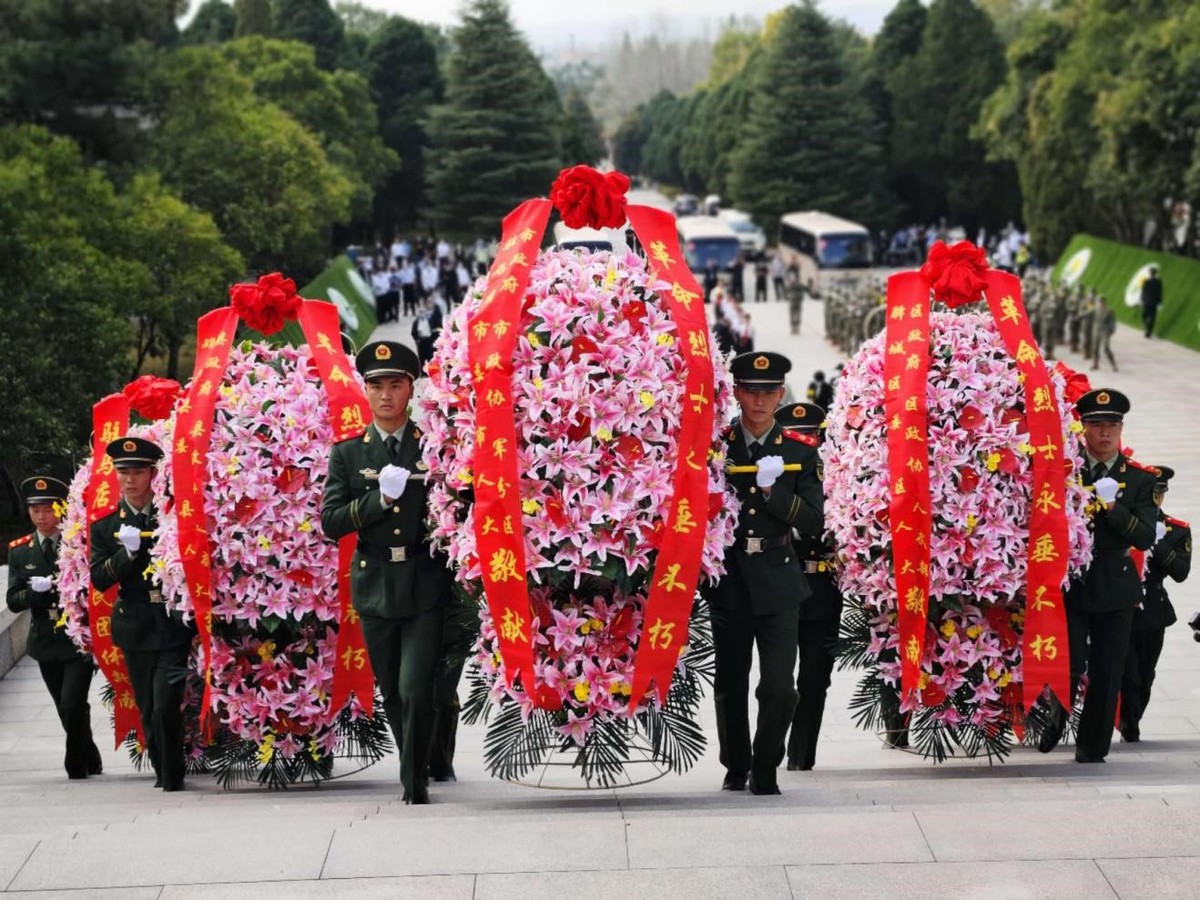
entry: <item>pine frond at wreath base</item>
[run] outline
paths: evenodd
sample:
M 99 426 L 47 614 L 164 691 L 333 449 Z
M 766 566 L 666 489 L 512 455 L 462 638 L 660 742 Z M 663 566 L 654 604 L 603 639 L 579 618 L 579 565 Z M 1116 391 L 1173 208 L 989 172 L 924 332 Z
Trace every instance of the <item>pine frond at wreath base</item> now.
M 839 670 L 864 669 L 866 673 L 855 688 L 849 707 L 853 721 L 861 729 L 878 733 L 887 743 L 899 748 L 911 745 L 912 751 L 940 763 L 960 753 L 969 759 L 985 755 L 990 763 L 1005 761 L 1017 743 L 1012 726 L 1021 723 L 1020 711 L 1014 710 L 991 731 L 966 721 L 951 726 L 936 720 L 933 714 L 953 703 L 965 720 L 971 689 L 967 684 L 937 707 L 919 709 L 907 714 L 900 714 L 898 691 L 881 677 L 879 664 L 893 662 L 898 658 L 896 649 L 886 651 L 872 664 L 868 663 L 867 649 L 871 638 L 867 611 L 859 602 L 848 596 L 842 618 L 837 649 Z M 1049 706 L 1044 693 L 1024 715 L 1025 735 L 1020 744 L 1035 747 L 1050 720 Z M 1078 692 L 1077 702 L 1071 713 L 1064 739 L 1075 735 L 1082 702 L 1082 692 Z
M 525 720 L 516 702 L 506 698 L 496 705 L 489 693 L 489 686 L 474 668 L 470 673 L 470 693 L 462 710 L 465 724 L 487 723 L 483 758 L 490 775 L 529 785 L 528 776 L 541 766 L 561 766 L 577 770 L 586 788 L 607 789 L 653 780 L 669 771 L 679 774 L 688 770 L 703 754 L 707 741 L 696 720 L 705 684 L 712 685 L 715 671 L 714 651 L 707 607 L 701 598 L 694 603 L 689 629 L 689 642 L 681 669 L 677 669 L 664 708 L 653 703 L 632 719 L 598 720 L 581 748 L 555 730 L 566 723 L 565 714 L 534 709 Z M 642 765 L 657 768 L 652 777 L 641 777 Z M 637 776 L 626 767 L 639 766 Z

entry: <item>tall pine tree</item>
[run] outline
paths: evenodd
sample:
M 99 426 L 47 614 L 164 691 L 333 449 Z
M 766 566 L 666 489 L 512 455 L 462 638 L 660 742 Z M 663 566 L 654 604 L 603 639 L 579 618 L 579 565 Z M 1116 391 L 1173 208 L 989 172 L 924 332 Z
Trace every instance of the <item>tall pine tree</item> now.
M 235 0 L 236 26 L 236 36 L 262 35 L 267 36 L 272 35 L 272 15 L 270 0 Z
M 783 213 L 791 210 L 816 209 L 870 223 L 883 207 L 881 155 L 874 136 L 874 121 L 867 103 L 858 92 L 830 22 L 809 2 L 789 7 L 779 13 L 755 78 L 753 95 L 744 137 L 731 155 L 730 189 L 738 206 L 751 211 L 770 233 Z
M 500 0 L 473 0 L 464 8 L 462 23 L 453 34 L 454 51 L 449 63 L 445 105 L 434 109 L 429 122 L 430 149 L 427 156 L 428 186 L 432 218 L 442 232 L 467 238 L 497 233 L 500 220 L 520 201 L 547 193 L 561 164 L 559 127 L 562 114 L 553 85 L 527 44 L 512 23 L 507 6 Z
M 344 37 L 344 24 L 327 0 L 275 0 L 273 17 L 274 35 L 280 39 L 301 41 L 315 47 L 317 65 L 322 69 L 331 70 L 335 68 Z

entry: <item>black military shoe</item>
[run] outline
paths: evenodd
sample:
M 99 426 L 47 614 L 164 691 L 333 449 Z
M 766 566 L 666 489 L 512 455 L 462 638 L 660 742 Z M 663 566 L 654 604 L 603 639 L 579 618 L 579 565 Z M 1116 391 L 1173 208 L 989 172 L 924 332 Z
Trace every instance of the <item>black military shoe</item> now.
M 100 752 L 94 743 L 93 743 L 88 752 L 88 762 L 87 767 L 88 775 L 93 776 L 103 774 L 103 769 L 102 758 Z
M 1093 763 L 1105 763 L 1104 757 L 1090 754 L 1078 748 L 1075 753 L 1075 762 L 1089 764 Z
M 793 759 L 789 759 L 786 767 L 787 771 L 798 771 L 802 770 L 802 766 L 800 761 Z
M 431 773 L 432 781 L 441 783 L 446 782 L 457 782 L 456 774 L 452 766 L 443 772 Z
M 747 782 L 747 773 L 742 773 L 728 772 L 723 780 L 722 791 L 741 791 L 745 790 Z
M 776 782 L 767 783 L 765 780 L 761 782 L 751 775 L 749 781 L 749 789 L 752 794 L 757 795 L 781 795 L 781 790 Z

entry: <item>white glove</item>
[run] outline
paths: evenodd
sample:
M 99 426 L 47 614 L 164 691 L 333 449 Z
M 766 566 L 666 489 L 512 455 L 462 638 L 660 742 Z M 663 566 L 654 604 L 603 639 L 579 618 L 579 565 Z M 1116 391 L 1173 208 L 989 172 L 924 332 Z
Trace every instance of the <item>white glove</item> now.
M 1105 504 L 1112 503 L 1116 498 L 1119 489 L 1119 485 L 1117 481 L 1110 477 L 1105 477 L 1096 481 L 1093 486 L 1097 497 Z
M 402 496 L 411 473 L 408 469 L 391 464 L 388 464 L 381 470 L 378 477 L 381 493 L 387 500 L 394 500 Z
M 35 592 L 48 592 L 53 590 L 53 579 L 49 576 L 34 575 L 29 578 L 30 588 Z
M 131 557 L 137 553 L 141 546 L 142 540 L 140 531 L 135 525 L 122 525 L 117 534 L 117 539 L 124 547 Z
M 784 469 L 784 463 L 781 456 L 767 456 L 759 459 L 757 465 L 756 483 L 759 488 L 765 489 L 770 488 L 782 473 Z
M 1166 535 L 1167 530 L 1165 524 L 1161 521 L 1156 522 L 1156 536 L 1155 538 L 1156 542 L 1161 541 Z

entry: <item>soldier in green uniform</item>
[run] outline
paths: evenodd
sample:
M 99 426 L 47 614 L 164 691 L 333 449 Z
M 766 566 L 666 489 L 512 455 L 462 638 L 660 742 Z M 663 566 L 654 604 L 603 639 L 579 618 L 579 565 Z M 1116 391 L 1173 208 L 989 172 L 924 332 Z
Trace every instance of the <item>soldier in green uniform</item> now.
M 1178 620 L 1165 587 L 1167 577 L 1181 583 L 1189 576 L 1192 551 L 1190 527 L 1187 522 L 1165 514 L 1162 505 L 1174 472 L 1169 466 L 1154 467 L 1157 473 L 1154 497 L 1158 510 L 1154 547 L 1146 556 L 1143 584 L 1144 600 L 1134 611 L 1131 639 L 1127 654 L 1119 708 L 1119 729 L 1123 742 L 1140 742 L 1140 721 L 1148 704 L 1165 635 L 1165 629 Z
M 360 615 L 368 654 L 383 700 L 383 706 L 400 753 L 400 773 L 406 803 L 428 803 L 426 771 L 433 722 L 435 676 L 442 650 L 443 607 L 450 588 L 446 557 L 431 555 L 426 524 L 426 485 L 412 474 L 424 471 L 419 443 L 421 432 L 409 418 L 408 409 L 420 367 L 416 352 L 398 343 L 385 341 L 368 344 L 356 356 L 356 367 L 363 376 L 374 421 L 361 436 L 337 443 L 331 452 L 322 516 L 323 531 L 333 540 L 355 531 L 359 537 L 352 563 L 351 586 L 354 607 Z
M 160 591 L 149 578 L 150 556 L 157 519 L 152 484 L 154 465 L 164 456 L 161 448 L 147 440 L 127 435 L 110 443 L 105 450 L 116 468 L 122 496 L 115 511 L 91 525 L 91 581 L 100 592 L 116 585 L 119 590 L 110 621 L 113 643 L 123 652 L 140 717 L 148 755 L 156 776 L 155 786 L 170 791 L 184 790 L 185 761 L 183 704 L 188 657 L 195 630 L 167 611 Z
M 1086 669 L 1088 682 L 1079 724 L 1075 758 L 1080 763 L 1103 763 L 1110 748 L 1115 714 L 1135 606 L 1143 600 L 1142 586 L 1130 555 L 1130 549 L 1148 550 L 1154 543 L 1157 510 L 1153 498 L 1156 476 L 1121 453 L 1123 420 L 1131 405 L 1125 395 L 1110 389 L 1097 389 L 1084 394 L 1076 404 L 1084 429 L 1086 471 L 1083 482 L 1094 490 L 1094 514 L 1090 524 L 1094 537 L 1093 558 L 1083 574 L 1072 579 L 1065 596 L 1073 696 Z M 1049 752 L 1058 742 L 1065 727 L 1066 711 L 1056 704 L 1052 719 L 1039 740 L 1038 750 Z
M 705 593 L 711 609 L 716 658 L 715 703 L 721 764 L 727 769 L 723 790 L 749 790 L 756 794 L 778 794 L 777 769 L 783 757 L 784 741 L 797 699 L 794 684 L 800 605 L 810 593 L 792 537 L 793 527 L 807 534 L 820 534 L 823 528 L 823 493 L 817 470 L 816 438 L 784 430 L 774 421 L 774 412 L 784 394 L 784 377 L 792 366 L 786 357 L 775 353 L 752 352 L 737 356 L 731 364 L 741 416 L 726 431 L 727 463 L 733 466 L 755 466 L 755 472 L 728 476 L 741 504 L 734 544 L 724 553 L 725 576 Z M 757 727 L 752 743 L 749 722 L 749 678 L 754 646 L 758 646 L 760 679 L 755 694 L 758 701 Z
M 800 604 L 798 640 L 799 667 L 796 682 L 798 697 L 787 745 L 787 771 L 807 771 L 813 768 L 824 707 L 836 656 L 835 647 L 844 599 L 834 580 L 835 553 L 821 532 L 810 532 L 797 528 L 793 532 L 793 542 L 811 594 Z M 782 406 L 775 414 L 775 421 L 787 432 L 795 432 L 819 439 L 827 410 L 813 402 Z M 818 458 L 815 462 L 818 479 L 823 480 L 822 466 Z
M 82 779 L 102 773 L 102 760 L 92 736 L 88 696 L 95 668 L 90 656 L 81 654 L 58 623 L 61 613 L 55 581 L 58 571 L 59 528 L 68 493 L 68 485 L 55 478 L 40 475 L 24 480 L 20 489 L 36 531 L 9 544 L 7 604 L 12 612 L 31 611 L 26 653 L 38 663 L 42 678 L 52 698 L 66 737 L 65 768 L 69 779 Z

